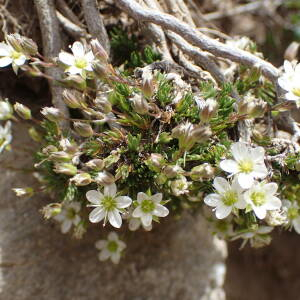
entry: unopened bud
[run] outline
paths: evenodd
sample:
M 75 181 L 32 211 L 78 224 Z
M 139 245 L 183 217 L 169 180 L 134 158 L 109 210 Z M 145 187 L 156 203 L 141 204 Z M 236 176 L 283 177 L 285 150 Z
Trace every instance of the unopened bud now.
M 13 110 L 11 105 L 7 100 L 5 101 L 0 101 L 0 120 L 6 120 L 11 118 L 13 114 Z
M 100 159 L 93 159 L 89 161 L 86 164 L 86 166 L 92 169 L 100 171 L 104 169 L 105 164 L 104 160 Z
M 21 38 L 20 45 L 21 43 L 22 52 L 25 54 L 33 56 L 37 54 L 38 53 L 38 49 L 37 45 L 32 39 L 22 36 Z
M 132 101 L 132 105 L 135 111 L 138 113 L 143 115 L 148 113 L 149 111 L 149 105 L 147 101 L 142 95 L 136 94 L 135 94 L 133 98 L 129 99 Z
M 161 169 L 165 164 L 166 163 L 165 160 L 161 154 L 156 153 L 152 153 L 149 158 L 145 161 L 145 163 L 149 168 L 151 170 L 155 172 L 160 172 Z
M 63 151 L 55 151 L 57 152 L 52 152 L 49 157 L 49 159 L 55 162 L 67 162 L 71 160 L 72 158 L 72 156 L 71 156 L 67 153 Z
M 103 185 L 107 185 L 111 184 L 115 182 L 115 180 L 114 176 L 110 173 L 106 171 L 102 171 L 104 172 L 99 172 L 95 178 L 94 179 L 97 184 Z
M 102 62 L 107 62 L 109 58 L 108 54 L 102 46 L 97 39 L 92 39 L 90 43 L 92 51 L 95 57 L 101 61 Z
M 17 102 L 14 104 L 14 108 L 17 114 L 23 119 L 27 120 L 31 119 L 31 110 L 27 107 L 24 105 Z
M 43 213 L 45 219 L 49 219 L 61 213 L 61 204 L 59 203 L 51 203 L 46 206 L 42 208 L 41 212 Z
M 53 122 L 57 122 L 63 119 L 63 116 L 59 109 L 52 107 L 44 107 L 41 111 L 42 115 L 43 115 L 49 120 Z
M 261 100 L 256 102 L 254 107 L 250 115 L 250 117 L 254 118 L 258 118 L 263 117 L 266 111 L 267 105 L 267 103 Z
M 211 98 L 208 98 L 204 103 L 204 105 L 200 112 L 200 119 L 201 121 L 206 123 L 216 116 L 218 109 L 218 105 L 217 101 Z
M 49 155 L 53 152 L 58 151 L 58 150 L 55 146 L 51 145 L 48 145 L 48 146 L 42 149 L 42 153 L 48 155 Z
M 215 174 L 215 168 L 213 167 L 208 163 L 204 163 L 204 164 L 192 168 L 190 175 L 191 179 L 195 181 L 199 181 L 208 180 L 213 178 Z
M 59 81 L 61 82 L 67 86 L 71 88 L 73 88 L 81 90 L 85 90 L 87 85 L 86 82 L 86 80 L 81 76 L 76 74 L 74 75 L 69 75 L 65 78 Z
M 163 173 L 169 178 L 173 178 L 184 173 L 184 171 L 180 166 L 176 165 L 169 165 L 167 166 L 163 169 Z
M 160 174 L 155 178 L 155 182 L 160 185 L 164 184 L 167 180 L 168 178 L 166 175 L 161 173 L 162 174 Z
M 40 142 L 44 139 L 43 138 L 42 134 L 37 131 L 34 127 L 30 127 L 32 128 L 29 128 L 28 132 L 31 138 L 36 142 Z
M 110 101 L 105 97 L 97 97 L 94 102 L 95 102 L 96 107 L 102 112 L 106 114 L 107 114 L 112 111 L 112 106 Z
M 29 187 L 25 187 L 27 188 L 14 188 L 12 189 L 15 193 L 17 197 L 32 197 L 34 193 L 34 192 L 33 188 Z
M 170 133 L 168 132 L 162 132 L 159 136 L 158 142 L 159 141 L 161 143 L 168 143 L 173 139 Z
M 16 34 L 10 34 L 6 36 L 6 39 L 9 44 L 13 47 L 15 51 L 20 52 L 22 52 L 21 41 L 21 36 L 19 34 L 15 33 Z
M 74 109 L 79 108 L 85 107 L 86 105 L 81 93 L 75 90 L 73 90 L 65 89 L 62 94 L 64 102 L 65 102 L 67 106 Z
M 92 181 L 92 179 L 89 173 L 81 173 L 74 176 L 74 177 L 69 180 L 74 183 L 77 186 L 84 186 L 90 184 Z
M 142 84 L 141 89 L 143 93 L 146 98 L 150 98 L 153 95 L 154 91 L 154 83 L 153 76 L 150 69 L 148 68 L 144 68 L 142 76 Z
M 92 67 L 94 71 L 95 74 L 100 78 L 106 78 L 109 73 L 110 73 L 108 69 L 106 64 L 103 64 L 103 63 L 99 61 L 96 61 L 92 63 Z
M 74 122 L 74 128 L 77 133 L 81 136 L 84 137 L 90 137 L 94 135 L 93 130 L 90 124 L 82 122 Z
M 69 163 L 57 163 L 54 168 L 53 170 L 54 172 L 63 174 L 72 176 L 76 175 L 77 171 L 77 167 Z

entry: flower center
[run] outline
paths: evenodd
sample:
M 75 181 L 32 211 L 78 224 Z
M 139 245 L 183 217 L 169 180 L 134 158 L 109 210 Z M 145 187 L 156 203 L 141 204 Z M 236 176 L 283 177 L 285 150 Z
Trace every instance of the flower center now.
M 248 160 L 244 160 L 244 161 L 239 162 L 239 168 L 240 172 L 245 173 L 249 173 L 253 171 L 253 162 L 252 162 Z
M 222 198 L 223 203 L 227 206 L 231 206 L 238 201 L 238 198 L 237 193 L 231 190 L 232 191 L 229 191 L 225 192 L 224 196 Z
M 261 205 L 265 204 L 266 200 L 265 194 L 262 192 L 253 192 L 250 197 L 255 206 L 263 206 Z
M 144 213 L 148 213 L 152 212 L 155 208 L 155 205 L 152 200 L 148 199 L 144 200 L 143 200 L 141 204 L 141 209 Z
M 80 69 L 83 69 L 87 67 L 87 62 L 85 58 L 77 58 L 75 61 L 75 66 Z
M 20 52 L 14 51 L 11 53 L 11 58 L 14 59 L 14 60 L 19 58 L 22 54 Z
M 297 95 L 296 96 L 300 97 L 300 87 L 296 87 L 298 88 L 293 88 L 292 90 L 293 94 Z
M 299 216 L 298 209 L 296 208 L 292 208 L 294 207 L 288 209 L 288 218 L 290 219 L 294 219 L 298 217 Z
M 105 210 L 110 211 L 116 208 L 116 202 L 114 198 L 110 196 L 104 196 L 104 197 L 101 203 L 105 209 Z
M 72 208 L 71 208 L 67 210 L 67 214 L 66 215 L 68 219 L 74 219 L 76 215 L 76 211 Z
M 118 248 L 118 245 L 116 241 L 109 241 L 107 245 L 107 249 L 111 252 L 117 252 Z

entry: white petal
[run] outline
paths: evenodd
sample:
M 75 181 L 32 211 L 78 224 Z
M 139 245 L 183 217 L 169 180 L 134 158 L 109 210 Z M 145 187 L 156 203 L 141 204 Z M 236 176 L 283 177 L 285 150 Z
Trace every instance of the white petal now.
M 123 241 L 119 240 L 118 241 L 118 248 L 120 252 L 126 248 L 126 245 Z
M 289 93 L 285 94 L 286 99 L 292 101 L 297 101 L 300 97 L 295 95 L 295 94 L 291 92 L 287 92 Z
M 111 254 L 108 249 L 106 249 L 106 248 L 102 250 L 98 256 L 98 257 L 100 261 L 104 261 L 108 259 L 111 255 Z
M 252 172 L 251 173 L 251 174 L 253 177 L 262 179 L 264 178 L 268 175 L 268 171 L 264 163 L 260 163 L 262 164 L 255 164 Z
M 265 205 L 266 209 L 271 210 L 273 210 L 280 209 L 282 204 L 281 200 L 277 197 L 272 196 L 272 198 L 271 196 L 269 200 Z
M 149 213 L 145 214 L 143 214 L 142 218 L 141 216 L 141 221 L 143 225 L 147 227 L 151 225 L 152 221 L 152 215 Z
M 89 51 L 89 52 L 85 54 L 85 58 L 88 62 L 92 62 L 94 59 L 94 55 L 92 51 Z
M 217 194 L 211 194 L 207 195 L 204 199 L 205 204 L 209 206 L 216 207 L 222 200 L 221 201 L 221 196 Z
M 75 66 L 71 66 L 69 67 L 64 71 L 67 72 L 73 75 L 79 74 L 81 73 L 81 69 L 80 69 Z
M 241 142 L 238 142 L 231 145 L 231 151 L 234 158 L 234 159 L 238 161 L 243 159 L 248 156 L 248 149 L 249 149 L 245 144 Z
M 0 56 L 8 56 L 10 55 L 12 50 L 11 47 L 6 44 L 2 42 L 0 44 Z
M 93 70 L 92 66 L 89 62 L 86 67 L 85 66 L 84 70 L 92 72 L 90 71 L 94 71 Z M 82 73 L 83 77 L 86 77 L 83 75 Z
M 260 234 L 266 234 L 271 232 L 274 228 L 275 227 L 267 226 L 260 226 L 257 230 L 256 232 Z
M 287 73 L 294 73 L 294 70 L 292 65 L 290 61 L 286 60 L 284 62 L 284 71 Z
M 5 67 L 11 64 L 13 60 L 9 57 L 3 57 L 1 58 L 0 59 L 0 67 Z
M 214 188 L 218 191 L 218 193 L 222 194 L 231 189 L 231 187 L 227 180 L 223 179 L 225 178 L 220 177 L 216 177 L 214 180 L 213 184 Z
M 108 235 L 108 240 L 113 241 L 117 241 L 118 243 L 119 239 L 118 236 L 116 232 L 110 232 Z
M 120 228 L 122 224 L 122 219 L 118 210 L 116 209 L 113 210 L 109 212 L 108 213 L 108 219 L 111 225 L 116 228 Z
M 20 58 L 14 60 L 14 63 L 19 66 L 22 66 L 26 61 L 26 56 L 22 55 L 19 57 Z
M 254 160 L 256 162 L 263 162 L 264 160 L 265 151 L 263 147 L 258 147 L 250 149 L 250 153 L 252 160 Z
M 114 264 L 118 264 L 120 260 L 121 255 L 120 257 L 120 252 L 116 252 L 111 254 L 111 259 Z
M 113 197 L 115 196 L 117 192 L 117 188 L 115 183 L 113 183 L 109 185 L 105 185 L 104 188 L 104 194 L 105 196 L 109 196 Z
M 120 197 L 116 197 L 115 199 L 117 202 L 117 208 L 126 208 L 130 206 L 132 202 L 131 198 L 127 196 L 118 196 Z
M 232 160 L 228 159 L 230 160 L 224 160 L 220 162 L 220 168 L 229 173 L 236 174 L 238 171 L 238 163 L 236 161 Z
M 259 219 L 264 219 L 266 216 L 266 208 L 263 206 L 258 207 L 254 206 L 253 205 L 253 209 L 256 215 Z
M 144 212 L 142 211 L 140 206 L 136 207 L 138 208 L 135 208 L 132 214 L 133 217 L 135 218 L 139 218 L 143 216 L 144 214 Z
M 75 61 L 75 57 L 72 55 L 66 52 L 63 52 L 59 53 L 59 59 L 63 64 L 68 65 L 74 65 Z
M 299 235 L 300 233 L 300 217 L 297 218 L 292 221 L 292 225 L 293 224 L 295 230 Z
M 160 204 L 156 204 L 156 206 L 153 212 L 153 215 L 160 217 L 164 217 L 168 215 L 169 214 L 169 210 L 167 208 Z
M 95 190 L 91 190 L 86 193 L 86 197 L 88 200 L 89 201 L 94 204 L 98 204 L 98 205 L 100 204 L 103 197 L 103 194 L 100 192 Z
M 150 197 L 146 194 L 142 192 L 139 192 L 137 195 L 137 199 L 138 203 L 140 203 L 144 200 L 149 198 Z
M 70 220 L 65 220 L 61 225 L 61 232 L 65 234 L 66 233 L 69 231 L 72 225 L 72 221 Z
M 134 231 L 135 231 L 140 227 L 141 223 L 140 219 L 136 218 L 131 218 L 129 222 L 129 230 Z
M 89 218 L 90 222 L 95 223 L 102 221 L 104 219 L 106 211 L 105 213 L 105 209 L 104 211 L 103 207 L 98 207 L 94 209 L 93 209 L 89 215 Z
M 273 183 L 268 183 L 263 186 L 263 187 L 265 191 L 268 195 L 273 195 L 277 192 L 278 186 L 277 184 L 272 182 Z
M 83 44 L 77 41 L 75 42 L 74 42 L 71 48 L 72 52 L 73 52 L 74 56 L 79 57 L 83 57 L 85 53 L 84 54 L 84 49 Z
M 152 196 L 151 195 L 151 200 L 156 203 L 160 203 L 162 200 L 163 194 L 162 193 L 158 193 L 156 194 Z
M 247 189 L 251 187 L 253 185 L 254 181 L 253 177 L 249 174 L 241 173 L 239 174 L 237 174 L 237 178 L 238 182 L 242 188 Z
M 243 196 L 240 196 L 239 200 L 234 204 L 235 207 L 239 209 L 245 209 L 247 205 L 247 203 L 244 198 Z
M 233 190 L 240 194 L 241 193 L 245 190 L 240 186 L 240 185 L 237 179 L 237 177 L 235 177 L 232 182 L 231 187 Z
M 100 250 L 106 247 L 107 245 L 107 241 L 105 240 L 99 240 L 95 243 L 95 247 Z
M 227 217 L 231 212 L 232 210 L 232 206 L 227 206 L 223 204 L 222 204 L 216 207 L 216 218 L 219 219 L 223 219 Z
M 75 216 L 73 220 L 73 224 L 76 226 L 80 223 L 81 219 L 80 216 L 76 215 Z
M 292 88 L 290 83 L 283 77 L 279 77 L 281 78 L 278 78 L 278 83 L 281 88 L 287 91 L 288 90 L 290 90 Z

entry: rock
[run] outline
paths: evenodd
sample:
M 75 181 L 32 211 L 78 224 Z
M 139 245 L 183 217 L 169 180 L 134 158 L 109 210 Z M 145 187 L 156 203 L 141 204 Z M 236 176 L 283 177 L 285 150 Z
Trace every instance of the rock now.
M 201 215 L 185 215 L 179 220 L 169 217 L 166 221 L 156 225 L 152 232 L 141 232 L 134 233 L 125 231 L 120 233 L 121 237 L 127 244 L 126 253 L 118 266 L 108 262 L 101 263 L 97 257 L 97 251 L 94 246 L 95 241 L 105 237 L 110 228 L 104 228 L 99 224 L 93 225 L 82 240 L 76 240 L 67 235 L 61 234 L 58 226 L 51 221 L 44 221 L 40 210 L 47 202 L 47 196 L 39 193 L 32 199 L 17 198 L 10 189 L 14 187 L 32 186 L 34 182 L 31 172 L 31 155 L 27 152 L 33 147 L 23 126 L 14 124 L 14 136 L 13 151 L 1 154 L 0 201 L 0 236 L 1 258 L 0 283 L 1 299 L 10 300 L 97 300 L 101 299 L 132 300 L 176 299 L 187 300 L 223 300 L 225 296 L 222 288 L 225 272 L 224 260 L 226 255 L 226 244 L 212 237 L 208 230 L 206 222 Z M 14 168 L 24 168 L 24 172 L 15 171 Z

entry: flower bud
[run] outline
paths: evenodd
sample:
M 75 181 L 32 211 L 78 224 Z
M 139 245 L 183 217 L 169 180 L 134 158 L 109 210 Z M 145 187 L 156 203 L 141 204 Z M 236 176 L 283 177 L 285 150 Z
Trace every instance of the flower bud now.
M 82 122 L 74 122 L 74 128 L 77 133 L 81 136 L 84 137 L 90 137 L 94 135 L 93 130 L 90 124 Z
M 150 98 L 154 93 L 154 87 L 155 89 L 154 83 L 153 76 L 150 69 L 148 68 L 144 68 L 142 76 L 142 82 L 141 89 L 143 93 L 146 98 Z
M 297 160 L 296 164 L 295 162 L 295 167 L 296 171 L 300 172 L 300 160 Z
M 160 185 L 164 184 L 167 180 L 168 179 L 167 176 L 161 173 L 162 174 L 160 174 L 155 178 L 155 182 Z
M 217 101 L 211 98 L 208 98 L 204 103 L 203 107 L 200 112 L 200 120 L 205 123 L 209 122 L 210 120 L 216 116 L 218 109 L 218 105 Z
M 69 180 L 77 186 L 84 186 L 90 184 L 92 181 L 92 179 L 89 173 L 79 173 L 81 174 L 77 174 Z
M 80 90 L 85 90 L 87 85 L 86 82 L 86 81 L 82 76 L 78 75 L 74 74 L 76 75 L 69 75 L 65 78 L 59 81 L 61 82 L 67 86 L 71 88 L 79 89 Z
M 100 171 L 104 169 L 105 164 L 104 160 L 100 159 L 93 159 L 89 161 L 85 164 L 88 168 L 92 168 L 91 169 Z
M 145 98 L 141 95 L 137 94 L 135 94 L 133 98 L 129 99 L 132 101 L 132 105 L 135 111 L 138 113 L 143 115 L 148 113 L 149 111 L 149 105 Z
M 32 197 L 34 193 L 34 192 L 33 188 L 29 187 L 25 187 L 27 188 L 14 188 L 12 189 L 15 193 L 17 197 Z
M 114 176 L 110 173 L 106 171 L 102 171 L 104 172 L 99 172 L 95 178 L 94 179 L 97 184 L 103 185 L 107 185 L 111 184 L 115 182 L 115 180 Z
M 49 157 L 49 159 L 55 162 L 67 162 L 71 160 L 72 158 L 72 156 L 71 156 L 67 153 L 63 151 L 55 151 L 57 152 L 52 152 Z
M 52 107 L 44 107 L 41 111 L 42 115 L 43 115 L 49 120 L 53 122 L 57 122 L 63 119 L 63 116 L 59 109 Z
M 165 164 L 166 163 L 165 160 L 161 154 L 156 153 L 152 153 L 149 158 L 145 161 L 146 165 L 150 168 L 149 169 L 155 172 L 160 172 L 161 169 Z
M 43 136 L 33 127 L 32 127 L 30 128 L 29 128 L 28 132 L 31 138 L 36 142 L 41 142 L 43 140 Z
M 92 51 L 95 57 L 101 61 L 102 62 L 107 62 L 109 58 L 108 54 L 102 46 L 97 39 L 92 39 L 90 43 Z
M 213 167 L 208 163 L 204 163 L 204 164 L 194 167 L 191 171 L 190 176 L 192 180 L 197 181 L 209 180 L 213 178 L 215 174 L 215 168 Z
M 105 97 L 97 97 L 94 102 L 97 108 L 102 112 L 106 114 L 107 114 L 112 111 L 112 106 L 110 101 Z
M 31 119 L 31 110 L 27 107 L 24 105 L 17 102 L 14 104 L 14 108 L 17 114 L 23 119 L 27 120 Z
M 69 163 L 56 163 L 54 168 L 53 170 L 54 172 L 63 174 L 72 176 L 76 175 L 77 171 L 77 167 Z
M 60 140 L 59 143 L 60 146 L 63 150 L 64 151 L 70 154 L 75 154 L 78 149 L 78 148 L 76 144 L 72 144 L 68 138 L 64 138 Z
M 25 54 L 33 56 L 37 54 L 38 53 L 38 49 L 37 45 L 32 39 L 22 36 L 21 38 L 20 45 L 21 43 L 22 52 Z
M 21 36 L 19 34 L 15 33 L 16 34 L 10 34 L 6 36 L 7 43 L 8 42 L 11 46 L 12 47 L 13 47 L 15 51 L 20 52 L 22 52 L 21 41 Z
M 58 151 L 58 150 L 55 146 L 51 145 L 48 145 L 48 146 L 42 149 L 42 153 L 48 155 L 49 155 L 53 152 Z
M 43 213 L 45 219 L 49 219 L 61 213 L 61 204 L 59 203 L 51 203 L 46 206 L 42 208 L 41 212 Z
M 163 170 L 163 174 L 164 174 L 169 178 L 173 178 L 179 175 L 184 173 L 184 171 L 180 166 L 176 165 L 167 165 Z
M 95 61 L 92 63 L 92 67 L 96 75 L 100 78 L 106 78 L 109 73 L 110 73 L 108 69 L 106 64 L 104 64 L 99 61 Z
M 5 101 L 0 101 L 0 120 L 6 120 L 11 118 L 13 114 L 13 110 L 11 105 L 7 100 Z
M 81 93 L 75 90 L 73 90 L 65 89 L 62 94 L 64 102 L 65 102 L 67 106 L 74 109 L 79 108 L 85 107 L 86 105 Z
M 255 105 L 250 114 L 250 117 L 253 118 L 258 118 L 263 117 L 264 113 L 265 114 L 267 106 L 267 103 L 261 100 L 257 100 L 259 101 L 256 101 Z

